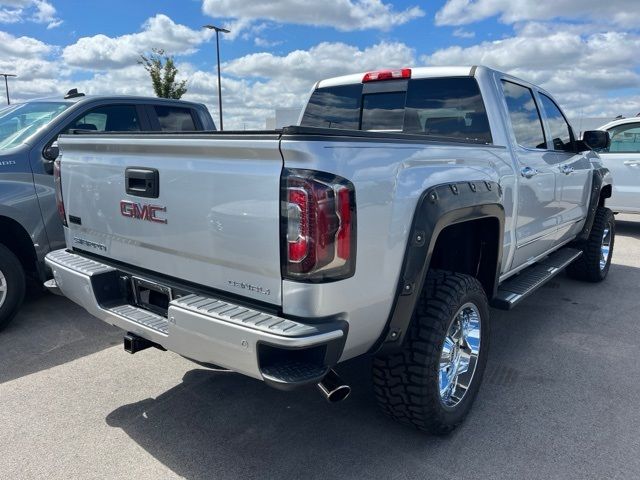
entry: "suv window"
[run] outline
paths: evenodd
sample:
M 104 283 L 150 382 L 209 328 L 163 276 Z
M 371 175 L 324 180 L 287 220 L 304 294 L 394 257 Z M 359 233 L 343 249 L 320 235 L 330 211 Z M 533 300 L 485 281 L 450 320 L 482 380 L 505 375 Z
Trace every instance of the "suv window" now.
M 182 107 L 156 105 L 155 104 L 154 108 L 159 121 L 161 131 L 195 131 L 196 127 L 191 113 L 191 109 Z
M 615 126 L 608 130 L 611 138 L 611 143 L 609 148 L 601 151 L 613 153 L 640 153 L 640 123 L 631 123 Z
M 547 149 L 547 147 L 539 112 L 531 90 L 524 86 L 503 80 L 502 85 L 509 114 L 517 143 L 523 147 L 532 148 Z
M 567 151 L 573 151 L 573 140 L 571 130 L 564 116 L 554 101 L 544 94 L 540 93 L 541 103 L 544 111 L 553 145 L 554 150 Z
M 69 129 L 76 129 L 100 131 L 137 131 L 141 130 L 140 123 L 135 105 L 108 105 L 95 108 L 86 113 L 81 117 L 75 120 L 69 127 Z

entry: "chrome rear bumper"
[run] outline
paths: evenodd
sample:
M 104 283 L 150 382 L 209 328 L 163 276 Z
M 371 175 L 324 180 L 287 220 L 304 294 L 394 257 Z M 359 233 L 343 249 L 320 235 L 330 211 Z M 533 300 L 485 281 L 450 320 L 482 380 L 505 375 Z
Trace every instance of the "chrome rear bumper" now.
M 58 250 L 48 254 L 45 260 L 53 272 L 55 284 L 67 297 L 101 320 L 144 338 L 169 350 L 199 362 L 215 364 L 270 383 L 274 386 L 282 388 L 317 382 L 340 358 L 346 337 L 346 329 L 342 321 L 314 324 L 302 323 L 214 297 L 197 294 L 186 294 L 170 301 L 166 317 L 128 303 L 122 292 L 123 278 L 127 275 L 114 267 L 66 250 Z

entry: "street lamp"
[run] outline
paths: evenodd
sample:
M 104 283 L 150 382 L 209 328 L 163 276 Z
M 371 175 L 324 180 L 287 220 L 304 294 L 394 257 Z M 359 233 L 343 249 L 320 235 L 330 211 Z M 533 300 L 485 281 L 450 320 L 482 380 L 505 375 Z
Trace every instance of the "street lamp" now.
M 7 77 L 16 77 L 18 76 L 14 74 L 0 73 L 0 76 L 3 76 L 5 80 L 5 87 L 6 91 L 7 105 L 10 105 L 9 92 L 8 88 L 8 84 Z
M 203 28 L 215 30 L 216 34 L 217 65 L 218 87 L 219 118 L 219 125 L 221 132 L 223 129 L 222 102 L 221 95 L 221 81 L 220 66 L 219 43 L 219 32 L 225 33 L 229 33 L 230 30 L 215 26 L 211 25 L 204 25 Z

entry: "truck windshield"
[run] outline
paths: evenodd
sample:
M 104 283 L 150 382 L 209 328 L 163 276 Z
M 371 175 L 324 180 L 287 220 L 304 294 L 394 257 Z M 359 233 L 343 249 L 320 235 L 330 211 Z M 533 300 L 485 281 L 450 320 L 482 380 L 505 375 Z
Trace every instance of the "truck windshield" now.
M 408 82 L 400 81 L 379 82 L 377 87 L 371 84 L 354 84 L 328 87 L 316 89 L 310 98 L 301 123 L 302 126 L 373 131 L 401 132 L 411 134 L 430 135 L 477 143 L 492 143 L 492 139 L 487 115 L 478 84 L 473 77 L 448 77 L 438 78 L 412 79 Z
M 72 104 L 63 102 L 32 102 L 27 103 L 12 105 L 0 110 L 0 150 L 3 150 L 15 147 L 22 143 L 29 137 L 48 124 Z

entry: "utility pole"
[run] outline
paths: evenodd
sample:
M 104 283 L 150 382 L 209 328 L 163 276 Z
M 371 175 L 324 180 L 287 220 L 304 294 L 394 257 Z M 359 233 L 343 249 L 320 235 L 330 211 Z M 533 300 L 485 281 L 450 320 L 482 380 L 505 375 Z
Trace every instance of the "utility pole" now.
M 217 63 L 218 92 L 219 114 L 219 128 L 222 132 L 223 128 L 222 101 L 221 92 L 221 80 L 220 65 L 219 36 L 219 32 L 225 33 L 229 33 L 230 30 L 215 26 L 211 25 L 206 25 L 202 28 L 205 28 L 215 30 L 216 34 L 216 41 Z
M 9 91 L 8 87 L 8 83 L 7 78 L 10 77 L 17 77 L 17 75 L 13 74 L 4 73 L 0 73 L 0 76 L 3 76 L 5 81 L 6 97 L 7 101 L 7 105 L 10 105 Z

